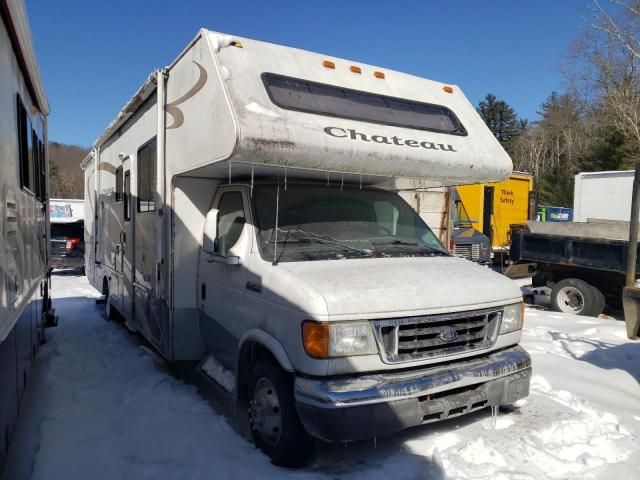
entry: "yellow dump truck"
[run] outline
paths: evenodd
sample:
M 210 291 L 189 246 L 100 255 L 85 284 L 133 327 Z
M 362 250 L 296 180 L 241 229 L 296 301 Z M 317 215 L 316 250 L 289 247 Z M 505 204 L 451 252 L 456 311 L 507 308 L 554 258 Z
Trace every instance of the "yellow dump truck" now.
M 510 243 L 510 226 L 516 224 L 525 224 L 527 220 L 534 219 L 535 205 L 533 189 L 534 185 L 533 175 L 514 171 L 510 178 L 501 182 L 458 186 L 457 191 L 459 197 L 474 228 L 485 235 L 490 239 L 494 255 L 507 255 Z

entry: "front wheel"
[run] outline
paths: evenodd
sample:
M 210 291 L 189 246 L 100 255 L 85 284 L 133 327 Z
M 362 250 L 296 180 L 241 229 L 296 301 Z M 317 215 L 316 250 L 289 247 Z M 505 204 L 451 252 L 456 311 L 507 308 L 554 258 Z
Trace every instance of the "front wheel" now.
M 248 415 L 253 439 L 255 443 L 272 461 L 276 465 L 286 467 L 299 467 L 306 463 L 313 453 L 314 443 L 313 439 L 306 431 L 300 421 L 294 403 L 292 378 L 288 375 L 271 359 L 263 358 L 256 363 L 251 374 L 249 385 L 249 404 Z
M 604 310 L 604 297 L 600 291 L 586 282 L 579 279 L 571 278 L 559 281 L 553 287 L 551 293 L 551 305 L 556 311 L 578 315 L 587 316 L 598 316 Z

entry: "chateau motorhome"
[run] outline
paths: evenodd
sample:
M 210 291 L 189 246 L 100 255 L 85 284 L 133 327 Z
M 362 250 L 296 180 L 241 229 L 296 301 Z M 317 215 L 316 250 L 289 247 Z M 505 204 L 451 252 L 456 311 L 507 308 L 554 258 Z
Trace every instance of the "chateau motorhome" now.
M 32 46 L 29 27 L 23 3 L 19 0 L 0 0 L 0 142 L 2 152 L 0 159 L 0 416 L 0 469 L 4 461 L 17 419 L 19 407 L 31 365 L 43 336 L 43 320 L 49 305 L 49 281 L 47 260 L 48 238 L 46 123 L 48 107 Z
M 450 256 L 429 228 L 398 194 L 402 190 L 507 179 L 513 164 L 459 88 L 377 67 L 282 46 L 202 30 L 171 65 L 152 74 L 99 138 L 83 164 L 86 182 L 86 270 L 91 283 L 106 296 L 106 315 L 123 317 L 128 327 L 142 334 L 169 362 L 191 362 L 239 407 L 246 408 L 254 442 L 278 465 L 302 465 L 312 452 L 314 437 L 335 442 L 377 437 L 409 427 L 517 401 L 528 394 L 531 371 L 529 355 L 519 346 L 523 317 L 521 290 L 510 280 L 465 260 Z

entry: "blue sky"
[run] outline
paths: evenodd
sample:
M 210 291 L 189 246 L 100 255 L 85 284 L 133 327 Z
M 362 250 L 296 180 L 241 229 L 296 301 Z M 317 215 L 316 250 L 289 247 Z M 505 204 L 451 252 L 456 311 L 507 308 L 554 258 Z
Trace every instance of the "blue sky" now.
M 49 121 L 50 140 L 89 146 L 152 71 L 171 62 L 201 27 L 343 57 L 459 85 L 474 104 L 490 92 L 512 105 L 520 116 L 534 121 L 540 105 L 553 90 L 563 90 L 564 83 L 559 67 L 570 43 L 587 23 L 589 0 L 539 0 L 526 2 L 514 0 L 384 1 L 325 1 L 320 2 L 283 0 L 198 1 L 86 0 L 26 0 L 37 55 L 52 111 Z

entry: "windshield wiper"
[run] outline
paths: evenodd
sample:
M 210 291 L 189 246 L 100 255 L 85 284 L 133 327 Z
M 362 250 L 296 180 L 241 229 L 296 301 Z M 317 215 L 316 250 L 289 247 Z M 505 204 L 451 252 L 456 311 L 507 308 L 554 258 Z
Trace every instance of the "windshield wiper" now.
M 365 256 L 370 256 L 374 254 L 374 251 L 369 249 L 362 249 L 348 245 L 328 235 L 320 234 L 313 232 L 306 231 L 302 229 L 278 229 L 279 232 L 285 235 L 282 240 L 278 239 L 278 243 L 317 243 L 338 246 L 346 250 L 356 252 Z M 305 236 L 292 239 L 288 238 L 290 234 L 301 234 Z M 269 243 L 273 242 L 270 238 Z
M 362 249 L 355 247 L 350 246 L 338 241 L 333 240 L 320 237 L 303 237 L 292 241 L 298 243 L 317 243 L 338 246 L 347 250 L 356 252 L 362 255 L 367 255 L 369 256 L 374 254 L 373 250 L 366 249 Z
M 411 241 L 401 240 L 396 239 L 389 242 L 379 242 L 373 243 L 374 246 L 383 245 L 388 245 L 413 246 L 417 247 L 422 250 L 424 250 L 438 254 L 443 255 L 449 255 L 445 252 L 437 248 Z

